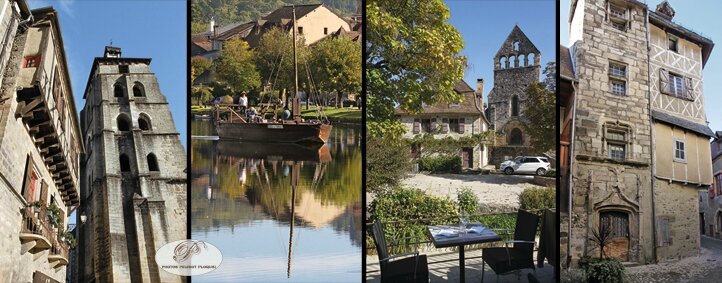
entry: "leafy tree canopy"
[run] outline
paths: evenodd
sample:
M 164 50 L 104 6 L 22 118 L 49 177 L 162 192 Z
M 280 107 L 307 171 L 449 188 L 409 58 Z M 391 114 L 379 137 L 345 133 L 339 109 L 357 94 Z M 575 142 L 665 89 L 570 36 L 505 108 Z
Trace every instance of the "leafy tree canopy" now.
M 529 131 L 535 151 L 540 152 L 553 151 L 556 147 L 556 143 L 557 133 L 555 127 L 557 121 L 556 114 L 556 97 L 555 93 L 556 85 L 556 66 L 554 62 L 549 62 L 544 70 L 545 80 L 541 83 L 535 83 L 529 86 L 526 91 L 528 96 L 528 107 L 525 112 L 529 121 L 533 121 L 529 126 Z
M 263 84 L 271 83 L 275 89 L 293 89 L 293 49 L 292 45 L 293 41 L 291 34 L 278 28 L 274 28 L 263 34 L 258 47 L 256 57 L 254 59 L 262 78 Z M 304 62 L 308 60 L 309 48 L 305 46 L 304 42 L 302 37 L 297 37 L 296 49 L 298 65 L 299 83 L 305 77 L 306 71 Z
M 254 53 L 246 42 L 236 37 L 225 42 L 224 46 L 220 53 L 219 59 L 216 60 L 216 73 L 219 80 L 234 91 L 240 91 L 253 89 L 259 86 L 261 82 L 259 74 L 254 63 Z
M 394 107 L 399 106 L 402 110 L 414 113 L 422 110 L 422 105 L 443 102 L 458 101 L 462 96 L 453 90 L 454 83 L 462 78 L 467 61 L 459 53 L 463 48 L 463 42 L 460 34 L 448 21 L 451 13 L 442 0 L 407 0 L 403 1 L 381 0 L 372 0 L 367 2 L 367 40 L 366 44 L 367 60 L 367 125 L 369 136 L 387 135 L 399 138 L 404 129 L 394 117 Z
M 339 38 L 327 38 L 318 42 L 311 51 L 311 64 L 314 74 L 312 74 L 319 90 L 334 91 L 339 94 L 344 93 L 361 93 L 361 75 L 362 53 L 360 44 L 344 37 Z M 341 102 L 337 99 L 337 105 Z

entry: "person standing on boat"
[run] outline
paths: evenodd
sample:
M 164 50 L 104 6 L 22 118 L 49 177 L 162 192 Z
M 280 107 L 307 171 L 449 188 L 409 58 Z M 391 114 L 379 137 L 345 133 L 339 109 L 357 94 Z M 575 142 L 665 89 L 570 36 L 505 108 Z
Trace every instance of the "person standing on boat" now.
M 238 101 L 239 105 L 239 109 L 241 113 L 243 113 L 245 112 L 248 105 L 248 99 L 246 95 L 246 91 L 243 91 L 240 96 Z

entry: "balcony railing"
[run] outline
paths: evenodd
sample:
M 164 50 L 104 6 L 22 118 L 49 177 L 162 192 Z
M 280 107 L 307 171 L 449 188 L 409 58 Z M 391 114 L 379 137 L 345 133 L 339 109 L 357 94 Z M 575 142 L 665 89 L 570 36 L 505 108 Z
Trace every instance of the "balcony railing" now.
M 22 210 L 22 214 L 23 220 L 20 234 L 20 238 L 23 243 L 33 241 L 35 241 L 35 245 L 30 249 L 35 250 L 45 250 L 51 247 L 50 239 L 53 239 L 52 230 L 47 219 L 47 213 L 44 207 L 27 207 Z

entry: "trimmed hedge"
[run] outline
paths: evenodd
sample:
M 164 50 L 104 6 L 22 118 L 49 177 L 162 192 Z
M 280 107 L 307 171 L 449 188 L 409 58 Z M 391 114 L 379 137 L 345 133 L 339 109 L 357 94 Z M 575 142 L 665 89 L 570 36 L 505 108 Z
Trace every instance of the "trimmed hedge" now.
M 522 192 L 519 196 L 519 200 L 521 209 L 530 210 L 535 210 L 551 208 L 556 208 L 556 192 L 555 188 L 535 188 L 533 189 L 528 189 Z
M 624 272 L 624 267 L 619 260 L 611 258 L 606 258 L 602 259 L 598 258 L 587 258 L 589 257 L 580 259 L 579 265 L 585 272 L 589 283 L 623 282 Z
M 470 189 L 462 188 L 458 194 L 458 202 L 454 202 L 451 198 L 435 196 L 414 188 L 403 188 L 399 187 L 379 193 L 369 206 L 370 221 L 379 220 L 385 224 L 385 237 L 389 245 L 400 245 L 393 248 L 392 253 L 406 252 L 414 249 L 416 243 L 429 240 L 426 234 L 426 225 L 450 225 L 459 223 L 459 209 L 460 205 L 470 215 L 480 213 L 478 198 Z M 517 214 L 499 214 L 472 216 L 470 220 L 481 223 L 488 227 L 510 229 L 514 228 Z M 373 239 L 367 235 L 367 247 L 374 247 Z M 400 221 L 393 223 L 388 222 Z
M 461 172 L 461 157 L 457 155 L 447 154 L 443 154 L 441 155 L 436 155 L 423 157 L 419 159 L 419 169 L 422 171 L 429 171 L 432 173 L 457 173 Z

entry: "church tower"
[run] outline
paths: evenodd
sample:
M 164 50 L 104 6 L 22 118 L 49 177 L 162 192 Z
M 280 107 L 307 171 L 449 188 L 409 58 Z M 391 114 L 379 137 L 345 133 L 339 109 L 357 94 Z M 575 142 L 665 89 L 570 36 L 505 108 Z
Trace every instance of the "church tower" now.
M 183 278 L 161 270 L 155 262 L 155 253 L 164 244 L 186 238 L 186 154 L 180 142 L 165 96 L 161 93 L 156 77 L 150 68 L 151 58 L 125 58 L 121 56 L 121 48 L 106 46 L 103 57 L 95 57 L 84 94 L 85 105 L 80 115 L 83 137 L 87 148 L 81 163 L 81 202 L 78 212 L 78 253 L 80 282 L 183 282 Z
M 535 82 L 539 82 L 541 70 L 541 53 L 517 25 L 512 30 L 496 54 L 493 60 L 494 66 L 494 86 L 488 97 L 488 106 L 486 112 L 490 124 L 490 128 L 496 131 L 495 144 L 490 157 L 490 164 L 499 164 L 503 161 L 521 155 L 530 154 L 530 139 L 527 128 L 529 122 L 524 112 L 527 99 L 526 88 Z

